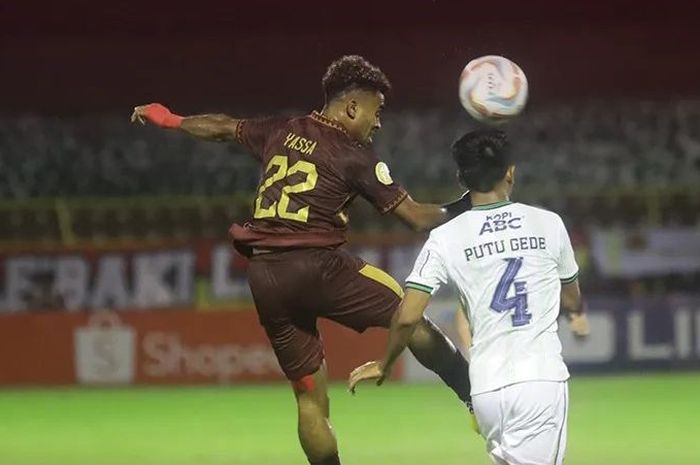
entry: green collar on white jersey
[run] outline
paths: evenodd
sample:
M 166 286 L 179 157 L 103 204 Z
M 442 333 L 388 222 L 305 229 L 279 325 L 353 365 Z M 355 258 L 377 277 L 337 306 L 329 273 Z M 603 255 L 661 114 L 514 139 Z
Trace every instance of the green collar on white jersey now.
M 508 200 L 504 200 L 506 201 L 502 201 L 486 204 L 480 205 L 472 207 L 472 210 L 488 210 L 493 209 L 512 204 L 514 202 L 512 202 Z

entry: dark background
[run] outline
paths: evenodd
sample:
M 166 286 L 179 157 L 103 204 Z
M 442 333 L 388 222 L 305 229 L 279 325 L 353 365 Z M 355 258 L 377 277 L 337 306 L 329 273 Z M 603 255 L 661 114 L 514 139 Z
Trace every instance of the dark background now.
M 457 108 L 456 79 L 468 59 L 485 54 L 502 54 L 519 62 L 530 80 L 531 106 L 550 102 L 610 99 L 673 99 L 700 95 L 700 8 L 694 2 L 674 1 L 645 3 L 629 1 L 597 2 L 519 1 L 505 0 L 497 2 L 300 2 L 109 2 L 63 2 L 41 5 L 37 2 L 4 2 L 0 3 L 0 114 L 40 113 L 50 115 L 128 112 L 133 105 L 158 99 L 183 112 L 230 110 L 258 113 L 290 108 L 307 109 L 321 105 L 320 78 L 328 63 L 343 53 L 361 53 L 384 69 L 396 88 L 388 104 L 394 109 L 425 107 Z

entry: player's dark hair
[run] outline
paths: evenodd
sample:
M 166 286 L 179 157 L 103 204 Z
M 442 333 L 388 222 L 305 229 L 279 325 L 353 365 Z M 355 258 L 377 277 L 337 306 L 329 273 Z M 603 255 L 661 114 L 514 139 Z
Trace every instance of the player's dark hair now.
M 493 129 L 483 129 L 467 133 L 452 144 L 452 155 L 458 166 L 458 173 L 460 180 L 468 189 L 478 192 L 489 192 L 503 179 L 508 168 L 512 163 L 509 142 L 504 131 Z
M 348 55 L 342 57 L 330 64 L 325 74 L 322 79 L 322 85 L 326 101 L 329 101 L 346 91 L 354 89 L 372 90 L 385 93 L 391 89 L 391 85 L 387 77 L 378 67 L 374 66 L 362 57 L 358 55 Z

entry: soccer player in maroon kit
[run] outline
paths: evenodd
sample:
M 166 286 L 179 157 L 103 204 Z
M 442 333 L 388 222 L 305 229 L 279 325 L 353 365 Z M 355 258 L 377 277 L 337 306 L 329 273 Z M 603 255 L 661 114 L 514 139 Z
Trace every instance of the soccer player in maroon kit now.
M 380 128 L 380 116 L 390 84 L 383 72 L 359 56 L 344 56 L 330 65 L 322 81 L 326 101 L 322 111 L 295 118 L 239 119 L 219 114 L 180 117 L 158 103 L 135 107 L 132 120 L 143 124 L 147 121 L 161 127 L 178 129 L 199 138 L 218 141 L 236 141 L 245 147 L 265 167 L 254 204 L 253 219 L 242 225 L 234 224 L 229 231 L 235 248 L 250 258 L 248 277 L 257 312 L 283 370 L 293 387 L 298 406 L 298 433 L 303 450 L 311 464 L 327 465 L 340 464 L 336 440 L 329 419 L 329 404 L 323 347 L 316 325 L 317 317 L 325 317 L 360 332 L 370 327 L 388 328 L 402 298 L 402 287 L 386 273 L 339 248 L 346 242 L 347 206 L 360 194 L 383 214 L 391 212 L 416 230 L 428 230 L 470 207 L 468 195 L 446 206 L 417 203 L 391 178 L 388 167 L 371 150 L 372 135 Z M 438 374 L 463 402 L 470 403 L 467 362 L 440 330 L 429 320 L 423 319 L 413 334 L 409 348 L 421 363 Z

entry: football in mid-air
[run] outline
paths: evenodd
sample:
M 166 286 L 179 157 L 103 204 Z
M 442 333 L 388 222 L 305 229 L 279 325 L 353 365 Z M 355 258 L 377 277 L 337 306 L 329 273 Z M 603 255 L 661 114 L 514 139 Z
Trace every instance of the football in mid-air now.
M 525 74 L 521 68 L 511 60 L 501 56 L 490 55 L 477 58 L 469 62 L 461 73 L 459 80 L 459 97 L 462 105 L 472 117 L 481 122 L 492 124 L 499 124 L 507 121 L 520 113 L 526 104 L 528 93 L 528 84 Z

